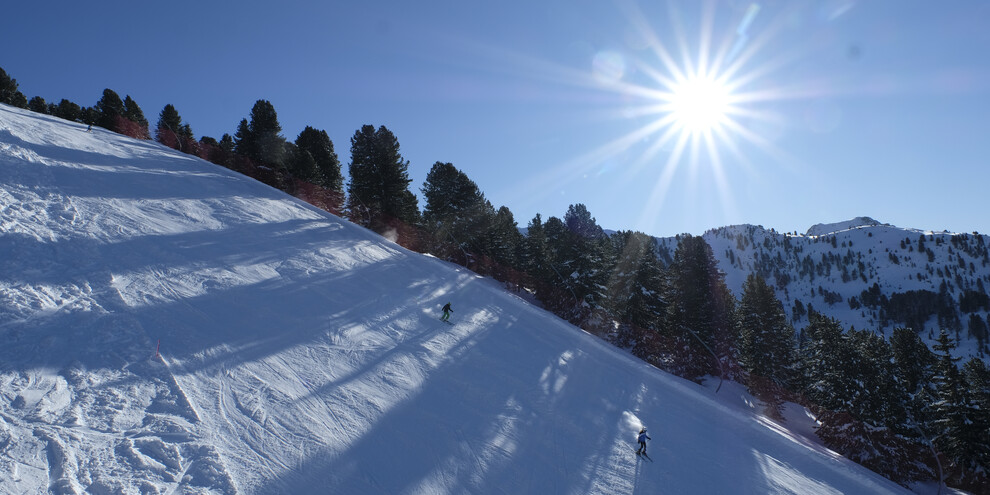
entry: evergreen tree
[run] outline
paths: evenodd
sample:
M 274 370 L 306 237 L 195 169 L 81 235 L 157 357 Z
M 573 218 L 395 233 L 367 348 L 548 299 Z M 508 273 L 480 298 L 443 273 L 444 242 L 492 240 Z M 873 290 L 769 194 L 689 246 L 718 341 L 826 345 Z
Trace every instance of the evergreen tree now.
M 70 121 L 75 121 L 80 118 L 82 110 L 79 105 L 66 99 L 62 99 L 57 106 L 55 110 L 52 114 L 60 118 Z
M 902 436 L 898 431 L 900 426 L 905 424 L 907 395 L 896 377 L 892 348 L 880 337 L 868 331 L 850 330 L 844 334 L 838 321 L 811 312 L 809 326 L 805 332 L 809 337 L 802 351 L 802 371 L 804 375 L 804 395 L 813 402 L 820 425 L 817 434 L 827 445 L 845 456 L 898 481 L 912 480 L 931 474 L 916 461 L 923 456 L 921 446 Z
M 160 113 L 158 121 L 156 125 L 155 140 L 171 148 L 181 150 L 181 141 L 179 138 L 179 133 L 182 123 L 181 117 L 174 106 L 171 104 L 166 104 Z
M 972 440 L 974 457 L 973 461 L 975 477 L 982 477 L 986 486 L 985 480 L 990 473 L 990 371 L 984 361 L 973 357 L 963 367 L 964 377 L 969 386 L 970 408 L 971 418 L 973 422 L 971 430 L 975 436 Z
M 847 411 L 851 409 L 850 398 L 855 395 L 856 386 L 852 377 L 846 370 L 846 366 L 854 361 L 853 350 L 844 336 L 842 327 L 838 320 L 814 312 L 809 314 L 809 325 L 803 330 L 807 340 L 801 350 L 801 368 L 804 394 L 808 399 L 821 408 L 834 411 Z
M 137 103 L 127 94 L 124 100 L 124 108 L 123 117 L 128 121 L 123 124 L 128 128 L 123 134 L 140 139 L 150 139 L 150 134 L 148 129 L 149 123 L 145 117 L 142 110 Z
M 907 395 L 906 409 L 907 417 L 904 425 L 900 426 L 900 433 L 907 436 L 917 438 L 918 441 L 924 441 L 926 426 L 931 416 L 931 405 L 934 401 L 934 391 L 932 380 L 936 358 L 914 330 L 903 328 L 895 328 L 890 339 L 893 363 L 893 375 Z
M 404 160 L 399 152 L 399 142 L 392 133 L 383 125 L 376 131 L 372 125 L 364 125 L 351 139 L 351 162 L 349 166 L 350 181 L 348 185 L 347 209 L 350 217 L 354 222 L 368 227 L 380 233 L 403 226 L 415 226 L 418 222 L 419 216 L 417 200 L 409 189 L 408 161 Z
M 326 131 L 306 126 L 296 138 L 295 143 L 298 148 L 309 153 L 315 162 L 316 172 L 312 178 L 317 185 L 343 194 L 343 178 L 338 157 L 334 150 L 334 146 Z
M 524 236 L 519 232 L 518 226 L 510 209 L 503 205 L 496 211 L 494 216 L 489 223 L 488 229 L 484 241 L 483 251 L 490 256 L 496 265 L 492 275 L 499 280 L 511 282 L 515 284 L 522 283 L 514 274 L 519 266 L 518 258 Z
M 93 107 L 86 107 L 81 109 L 80 116 L 80 121 L 85 124 L 90 125 L 97 125 L 100 118 L 100 112 L 97 108 Z
M 567 247 L 571 233 L 560 218 L 551 215 L 543 225 L 544 249 L 539 271 L 540 279 L 536 291 L 536 296 L 546 307 L 559 316 L 567 318 L 572 316 L 571 311 L 580 304 L 580 298 L 574 289 L 574 279 L 570 276 L 573 272 Z
M 986 466 L 981 466 L 981 459 L 986 460 L 987 445 L 981 441 L 985 436 L 986 430 L 981 423 L 982 413 L 970 393 L 969 385 L 966 381 L 966 376 L 961 373 L 956 364 L 959 358 L 953 357 L 952 352 L 957 346 L 943 327 L 934 348 L 938 358 L 933 379 L 935 388 L 934 419 L 932 423 L 934 441 L 940 452 L 948 461 L 949 480 L 956 486 L 967 488 L 975 486 L 986 486 L 987 476 Z
M 447 258 L 462 253 L 461 264 L 468 264 L 469 253 L 481 254 L 483 239 L 494 212 L 490 212 L 490 206 L 477 185 L 465 174 L 450 163 L 436 162 L 428 174 L 422 188 L 423 196 L 426 202 L 423 212 L 423 224 L 435 237 L 434 248 L 439 250 L 438 254 Z
M 795 359 L 794 350 L 794 330 L 788 321 L 782 305 L 773 290 L 760 275 L 751 273 L 744 282 L 740 302 L 737 308 L 736 317 L 739 330 L 739 354 L 741 367 L 754 376 L 768 379 L 781 386 L 788 387 Z
M 976 313 L 971 313 L 969 319 L 968 327 L 969 335 L 977 339 L 977 344 L 979 349 L 984 349 L 988 339 L 988 329 L 986 323 L 980 315 Z
M 608 281 L 615 265 L 615 259 L 611 242 L 583 204 L 569 205 L 564 220 L 567 230 L 566 235 L 562 237 L 559 251 L 561 255 L 560 264 L 566 268 L 571 288 L 578 300 L 576 305 L 569 313 L 561 315 L 585 329 L 601 335 L 610 331 L 614 317 L 610 314 L 608 300 Z
M 233 137 L 234 147 L 234 152 L 245 157 L 249 157 L 253 152 L 251 148 L 253 146 L 249 124 L 247 119 L 243 118 L 239 123 Z
M 19 91 L 17 81 L 9 76 L 1 67 L 0 70 L 0 103 L 6 104 L 21 108 L 27 108 L 28 102 L 24 94 Z
M 616 253 L 616 262 L 609 281 L 609 297 L 613 312 L 619 320 L 628 322 L 640 328 L 656 330 L 663 313 L 663 307 L 661 298 L 663 266 L 657 255 L 657 242 L 655 238 L 640 232 L 622 231 L 610 237 L 613 244 L 612 252 Z
M 659 330 L 659 323 L 665 310 L 661 296 L 663 278 L 663 266 L 657 255 L 658 248 L 656 239 L 643 233 L 626 231 L 617 233 L 610 238 L 613 244 L 612 250 L 616 256 L 615 266 L 611 271 L 608 287 L 610 308 L 615 317 L 621 322 L 615 338 L 617 344 L 623 347 L 632 346 L 637 355 L 645 350 L 643 339 L 647 338 L 647 332 L 654 333 Z
M 284 165 L 284 152 L 285 138 L 280 134 L 282 129 L 273 105 L 268 100 L 258 100 L 252 108 L 249 126 L 251 144 L 247 156 L 259 164 L 272 164 L 278 166 Z
M 118 119 L 123 118 L 125 111 L 124 103 L 116 92 L 108 88 L 103 91 L 103 95 L 94 108 L 100 113 L 95 124 L 106 129 L 116 132 L 118 131 Z
M 527 226 L 520 262 L 522 268 L 532 279 L 532 285 L 539 295 L 541 291 L 541 286 L 550 281 L 549 270 L 545 266 L 548 254 L 547 241 L 542 219 L 540 214 L 536 214 Z
M 288 149 L 292 149 L 290 155 L 292 158 L 289 162 L 289 172 L 295 177 L 301 180 L 311 182 L 316 180 L 319 173 L 316 161 L 312 154 L 307 150 L 294 144 Z
M 233 153 L 235 149 L 235 145 L 233 137 L 229 134 L 225 133 L 222 137 L 219 143 L 220 148 L 224 151 L 229 153 Z
M 195 139 L 194 134 L 189 124 L 183 122 L 181 117 L 173 105 L 167 103 L 161 111 L 156 125 L 155 138 L 160 143 L 188 154 L 199 154 L 199 144 Z
M 49 113 L 47 104 L 43 98 L 39 96 L 35 96 L 29 100 L 28 105 L 28 109 L 35 112 L 43 114 Z
M 664 326 L 665 330 L 674 341 L 677 369 L 670 370 L 689 378 L 696 379 L 706 374 L 720 372 L 724 361 L 734 361 L 734 327 L 732 320 L 734 301 L 724 282 L 724 274 L 719 270 L 710 246 L 700 237 L 686 235 L 680 239 L 673 261 L 668 269 L 663 298 L 667 304 Z M 719 362 L 714 362 L 712 354 L 717 354 Z

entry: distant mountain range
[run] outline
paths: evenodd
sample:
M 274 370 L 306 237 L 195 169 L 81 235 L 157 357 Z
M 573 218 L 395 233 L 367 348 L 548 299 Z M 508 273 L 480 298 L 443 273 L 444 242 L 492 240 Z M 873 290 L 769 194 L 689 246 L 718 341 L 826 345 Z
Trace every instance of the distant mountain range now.
M 848 221 L 813 225 L 805 234 L 783 233 L 753 225 L 738 225 L 711 229 L 702 236 L 712 248 L 728 286 L 738 298 L 745 278 L 751 272 L 760 273 L 773 287 L 798 332 L 807 324 L 808 309 L 837 318 L 848 328 L 870 329 L 888 336 L 895 327 L 913 327 L 930 346 L 938 335 L 940 327 L 947 327 L 959 340 L 958 353 L 964 357 L 988 357 L 987 333 L 990 302 L 986 289 L 990 284 L 990 235 L 938 232 L 896 227 L 868 217 L 858 217 Z M 659 238 L 661 257 L 671 258 L 677 246 L 678 237 Z

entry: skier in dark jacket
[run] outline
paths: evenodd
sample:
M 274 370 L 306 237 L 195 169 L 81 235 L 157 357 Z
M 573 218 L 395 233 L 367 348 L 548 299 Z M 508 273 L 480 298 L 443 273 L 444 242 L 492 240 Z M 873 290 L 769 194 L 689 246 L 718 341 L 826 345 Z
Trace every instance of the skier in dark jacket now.
M 647 434 L 646 428 L 645 427 L 641 429 L 638 435 L 638 439 L 639 447 L 636 451 L 637 455 L 646 455 L 646 441 L 652 439 Z
M 448 302 L 442 307 L 443 314 L 441 318 L 441 321 L 448 322 L 450 315 L 452 311 L 450 302 Z

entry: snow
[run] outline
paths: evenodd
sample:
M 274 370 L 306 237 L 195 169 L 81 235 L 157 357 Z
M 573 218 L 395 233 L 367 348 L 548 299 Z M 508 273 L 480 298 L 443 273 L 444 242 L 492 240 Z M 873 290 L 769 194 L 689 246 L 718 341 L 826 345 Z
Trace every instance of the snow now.
M 661 493 L 908 493 L 905 489 L 825 449 L 806 434 L 767 419 L 738 385 L 728 384 L 720 392 L 668 375 L 577 329 L 487 279 L 437 259 L 413 253 L 367 231 L 233 172 L 157 145 L 0 105 L 0 493 Z M 652 463 L 636 458 L 635 435 L 641 425 L 649 427 Z M 438 322 L 439 307 L 449 300 L 454 308 L 453 326 Z
M 817 224 L 808 229 L 806 236 L 821 236 L 863 227 L 877 226 L 881 225 L 881 223 L 869 217 L 857 217 L 847 221 L 825 224 Z

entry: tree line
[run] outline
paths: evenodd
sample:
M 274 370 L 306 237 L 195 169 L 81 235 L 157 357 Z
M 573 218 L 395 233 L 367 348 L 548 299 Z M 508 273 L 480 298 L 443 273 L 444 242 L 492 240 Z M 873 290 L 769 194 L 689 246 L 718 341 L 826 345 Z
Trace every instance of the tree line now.
M 972 359 L 960 368 L 952 356 L 955 343 L 944 328 L 934 349 L 929 349 L 912 328 L 897 328 L 889 340 L 866 330 L 844 329 L 838 321 L 808 308 L 809 325 L 796 333 L 772 287 L 759 271 L 749 274 L 738 299 L 727 287 L 711 248 L 701 236 L 679 235 L 673 253 L 660 246 L 655 238 L 641 232 L 621 231 L 608 236 L 583 203 L 570 205 L 562 218 L 536 215 L 522 232 L 508 207 L 494 208 L 474 181 L 451 163 L 435 162 L 420 190 L 425 203 L 421 211 L 396 136 L 384 126 L 363 125 L 352 137 L 346 187 L 337 154 L 327 132 L 308 126 L 291 142 L 284 137 L 273 104 L 259 99 L 231 136 L 196 138 L 172 104 L 163 107 L 152 135 L 157 142 L 255 178 L 392 239 L 405 247 L 449 260 L 504 282 L 509 289 L 530 292 L 546 309 L 663 370 L 697 381 L 713 376 L 740 381 L 768 405 L 769 414 L 781 417 L 784 402 L 793 401 L 810 407 L 820 423 L 817 434 L 830 448 L 896 481 L 936 479 L 985 494 L 990 466 L 990 372 L 982 360 Z M 107 89 L 93 107 L 82 107 L 66 100 L 48 105 L 39 96 L 29 100 L 17 90 L 16 82 L 0 69 L 0 102 L 101 127 L 140 139 L 153 138 L 138 104 Z M 975 295 L 973 305 L 987 304 Z

